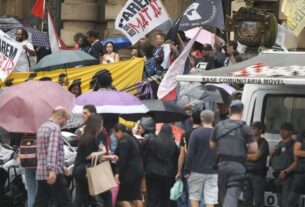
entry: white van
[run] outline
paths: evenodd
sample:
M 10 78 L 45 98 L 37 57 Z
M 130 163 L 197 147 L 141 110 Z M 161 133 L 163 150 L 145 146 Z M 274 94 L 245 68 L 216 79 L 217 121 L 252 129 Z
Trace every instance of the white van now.
M 196 75 L 181 75 L 176 77 L 178 81 L 210 83 L 210 82 L 217 83 L 244 84 L 242 96 L 242 101 L 245 106 L 243 120 L 249 124 L 255 121 L 262 121 L 266 126 L 266 132 L 264 136 L 267 140 L 271 149 L 280 141 L 280 137 L 279 133 L 280 125 L 284 122 L 291 122 L 294 126 L 295 130 L 295 134 L 305 127 L 305 53 L 278 53 L 268 52 L 260 54 L 256 57 L 234 65 L 223 68 L 206 71 Z M 265 197 L 265 206 L 277 206 L 276 196 L 270 192 L 266 192 Z M 305 197 L 302 199 L 300 207 L 305 207 Z M 272 178 L 270 169 L 267 177 Z

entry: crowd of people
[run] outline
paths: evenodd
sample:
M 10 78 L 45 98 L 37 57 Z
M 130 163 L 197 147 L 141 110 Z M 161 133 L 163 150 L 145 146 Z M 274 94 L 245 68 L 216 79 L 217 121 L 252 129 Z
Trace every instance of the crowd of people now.
M 210 207 L 219 205 L 224 207 L 249 206 L 264 206 L 264 193 L 266 189 L 268 165 L 267 160 L 269 155 L 270 167 L 274 177 L 274 190 L 280 207 L 298 207 L 300 195 L 303 191 L 304 169 L 304 133 L 299 135 L 296 140 L 292 139 L 293 125 L 287 122 L 282 124 L 280 130 L 281 141 L 269 153 L 269 146 L 267 140 L 263 138 L 265 127 L 263 123 L 256 121 L 249 126 L 241 120 L 244 106 L 240 100 L 233 100 L 230 105 L 228 117 L 215 124 L 215 113 L 210 110 L 194 110 L 191 118 L 192 128 L 185 131 L 179 144 L 176 143 L 173 131 L 173 124 L 162 124 L 161 129 L 157 131 L 157 125 L 152 117 L 142 117 L 132 131 L 122 124 L 113 122 L 112 126 L 105 126 L 108 118 L 96 113 L 95 105 L 84 105 L 83 112 L 85 124 L 74 132 L 80 137 L 72 174 L 69 173 L 64 163 L 63 142 L 61 135 L 61 128 L 70 116 L 62 106 L 55 109 L 50 119 L 40 127 L 36 135 L 37 143 L 37 167 L 34 171 L 34 181 L 32 175 L 26 174 L 27 183 L 37 182 L 37 188 L 28 188 L 28 206 L 48 206 L 51 200 L 55 201 L 58 206 L 98 206 L 113 207 L 112 196 L 117 196 L 116 203 L 122 207 L 135 206 L 139 207 L 146 206 L 151 207 L 160 206 L 164 207 L 185 206 L 197 207 L 202 206 Z M 117 195 L 113 195 L 110 190 L 93 197 L 89 195 L 88 182 L 86 176 L 86 168 L 91 166 L 91 159 L 99 157 L 101 162 L 110 161 L 115 179 L 119 184 L 119 190 Z M 183 192 L 177 200 L 170 200 L 171 189 L 177 180 L 181 180 L 184 184 Z M 65 176 L 72 176 L 75 181 L 75 194 L 71 194 Z M 243 204 L 239 204 L 241 192 L 243 192 Z

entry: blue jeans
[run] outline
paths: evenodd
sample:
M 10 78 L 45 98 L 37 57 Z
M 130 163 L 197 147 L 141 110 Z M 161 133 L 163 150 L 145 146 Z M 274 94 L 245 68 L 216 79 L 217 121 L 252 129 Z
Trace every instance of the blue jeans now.
M 27 205 L 29 207 L 33 207 L 36 195 L 37 189 L 36 173 L 36 169 L 24 169 L 25 174 L 25 178 L 27 187 L 27 198 L 28 196 Z

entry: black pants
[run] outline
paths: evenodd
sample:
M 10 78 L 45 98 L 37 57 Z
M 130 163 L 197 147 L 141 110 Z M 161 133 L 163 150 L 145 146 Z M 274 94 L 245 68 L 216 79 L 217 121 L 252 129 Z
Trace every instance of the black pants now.
M 105 207 L 112 207 L 112 196 L 110 191 L 105 192 L 95 197 L 91 197 L 89 194 L 88 184 L 86 180 L 78 181 L 80 180 L 75 179 L 76 183 L 76 194 L 75 196 L 74 207 L 78 207 L 89 206 L 89 205 L 93 207 L 100 206 L 100 204 Z
M 39 180 L 38 182 L 37 193 L 34 205 L 34 207 L 48 207 L 50 201 L 53 199 L 56 203 L 58 207 L 72 207 L 71 195 L 70 194 L 68 188 L 67 183 L 63 174 L 58 174 L 57 177 L 55 184 L 51 185 L 48 184 L 46 180 Z
M 170 205 L 170 190 L 172 186 L 172 182 L 171 177 L 152 174 L 148 175 L 146 175 L 147 195 L 148 195 L 147 202 L 147 207 L 154 207 L 158 205 L 158 206 L 163 207 L 169 207 Z
M 305 193 L 305 188 L 304 184 L 305 180 L 305 172 L 301 173 L 296 173 L 293 179 L 291 186 L 290 192 L 288 198 L 288 207 L 299 207 L 300 199 L 300 195 Z
M 265 176 L 260 175 L 248 174 L 244 188 L 243 196 L 244 200 L 244 206 L 249 207 L 264 207 L 264 194 L 265 190 L 266 182 Z

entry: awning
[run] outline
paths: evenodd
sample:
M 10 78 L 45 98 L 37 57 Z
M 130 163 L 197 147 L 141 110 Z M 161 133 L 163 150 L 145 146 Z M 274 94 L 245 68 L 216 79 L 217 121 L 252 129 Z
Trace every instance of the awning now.
M 183 75 L 177 76 L 177 80 L 181 81 L 194 82 L 224 83 L 245 84 L 260 84 L 283 85 L 305 85 L 305 52 L 264 52 L 255 57 L 236 64 L 221 68 L 202 72 L 201 74 Z

